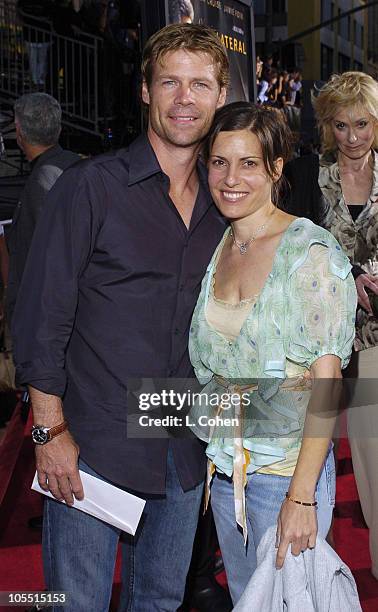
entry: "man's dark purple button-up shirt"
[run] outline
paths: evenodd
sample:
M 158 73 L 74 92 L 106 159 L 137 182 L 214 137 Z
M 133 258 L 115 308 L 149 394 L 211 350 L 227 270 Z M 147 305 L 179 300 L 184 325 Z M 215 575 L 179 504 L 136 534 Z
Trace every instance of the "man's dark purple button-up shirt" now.
M 203 478 L 204 460 L 203 450 L 198 440 L 141 440 L 128 438 L 126 431 L 126 403 L 127 379 L 139 377 L 190 377 L 192 373 L 187 347 L 190 321 L 207 264 L 224 231 L 224 223 L 212 202 L 207 186 L 205 169 L 199 165 L 200 186 L 189 229 L 185 225 L 169 196 L 169 179 L 162 171 L 147 137 L 143 134 L 127 150 L 80 162 L 65 172 L 49 194 L 46 212 L 37 226 L 20 290 L 13 321 L 14 349 L 18 382 L 31 385 L 46 393 L 63 397 L 65 414 L 84 461 L 109 480 L 134 490 L 149 493 L 164 493 L 167 447 L 172 444 L 177 469 L 184 489 L 191 488 Z

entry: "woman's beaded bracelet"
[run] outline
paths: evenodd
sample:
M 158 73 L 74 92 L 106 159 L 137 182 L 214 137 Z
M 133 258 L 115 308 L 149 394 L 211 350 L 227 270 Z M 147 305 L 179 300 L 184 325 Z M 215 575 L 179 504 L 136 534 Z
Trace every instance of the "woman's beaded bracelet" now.
M 286 495 L 286 499 L 299 505 L 301 505 L 309 507 L 316 507 L 317 505 L 317 501 L 311 502 L 305 502 L 292 498 L 289 494 L 289 492 L 286 492 L 285 497 Z

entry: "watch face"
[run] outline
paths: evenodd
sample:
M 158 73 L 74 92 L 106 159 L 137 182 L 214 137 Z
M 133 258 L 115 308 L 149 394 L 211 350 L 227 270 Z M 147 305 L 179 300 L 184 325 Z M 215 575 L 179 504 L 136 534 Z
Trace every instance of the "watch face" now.
M 39 444 L 44 444 L 47 442 L 48 438 L 48 433 L 44 428 L 40 427 L 36 426 L 38 427 L 33 427 L 32 432 L 32 439 L 34 443 Z

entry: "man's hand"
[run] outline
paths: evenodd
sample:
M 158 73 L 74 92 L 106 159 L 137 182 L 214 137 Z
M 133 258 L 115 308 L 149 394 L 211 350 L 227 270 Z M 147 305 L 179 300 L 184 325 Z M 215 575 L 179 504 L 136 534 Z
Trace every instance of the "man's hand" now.
M 360 274 L 355 280 L 358 297 L 358 301 L 361 306 L 370 314 L 372 314 L 372 309 L 370 303 L 368 294 L 366 292 L 366 288 L 370 289 L 376 294 L 378 294 L 378 277 L 370 274 L 364 273 L 366 274 Z
M 79 448 L 67 429 L 42 446 L 36 445 L 36 464 L 39 484 L 43 490 L 50 491 L 55 498 L 72 506 L 75 497 L 79 500 L 83 499 L 84 493 L 78 469 Z M 34 422 L 49 428 L 56 426 L 64 421 L 64 416 L 62 402 L 59 396 L 47 394 L 29 385 L 29 391 L 34 418 Z
M 84 493 L 82 484 L 78 469 L 78 464 L 79 448 L 67 430 L 44 445 L 36 446 L 36 464 L 39 484 L 43 490 L 50 491 L 55 498 L 60 501 L 65 501 L 68 505 L 72 505 L 74 501 L 74 497 L 79 500 L 83 499 Z
M 303 506 L 296 504 L 289 500 L 285 500 L 282 505 L 278 519 L 276 539 L 276 548 L 278 548 L 276 558 L 276 568 L 281 569 L 284 563 L 289 545 L 291 544 L 291 554 L 297 556 L 308 548 L 314 548 L 316 542 L 317 530 L 317 523 L 316 508 Z

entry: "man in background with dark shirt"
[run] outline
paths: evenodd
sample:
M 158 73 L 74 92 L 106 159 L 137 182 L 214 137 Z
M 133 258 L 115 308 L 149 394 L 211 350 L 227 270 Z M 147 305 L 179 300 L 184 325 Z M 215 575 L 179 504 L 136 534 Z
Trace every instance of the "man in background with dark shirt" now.
M 10 260 L 9 266 L 8 289 L 6 303 L 8 324 L 10 325 L 21 280 L 37 221 L 44 209 L 47 194 L 65 169 L 80 159 L 79 155 L 70 151 L 64 150 L 58 143 L 61 131 L 61 107 L 56 99 L 46 93 L 33 93 L 24 95 L 16 101 L 14 106 L 17 143 L 30 163 L 31 173 L 27 180 L 13 216 L 12 223 L 7 239 Z
M 216 108 L 224 104 L 229 77 L 227 53 L 212 29 L 197 25 L 181 24 L 168 26 L 149 39 L 143 54 L 143 100 L 149 107 L 149 130 L 124 151 L 83 162 L 68 171 L 55 185 L 48 199 L 48 209 L 36 231 L 18 300 L 13 328 L 18 382 L 29 385 L 34 414 L 37 470 L 40 486 L 68 505 L 49 499 L 45 503 L 44 554 L 47 589 L 69 593 L 66 612 L 108 611 L 119 530 L 69 507 L 75 497 L 80 500 L 84 495 L 78 467 L 147 499 L 143 519 L 135 538 L 126 538 L 123 543 L 123 591 L 120 609 L 136 612 L 176 611 L 182 601 L 202 494 L 205 463 L 203 448 L 197 439 L 144 439 L 127 437 L 127 380 L 133 378 L 186 378 L 193 375 L 187 348 L 190 321 L 207 264 L 224 231 L 223 221 L 213 205 L 207 185 L 205 170 L 198 161 L 199 147 L 211 124 Z

